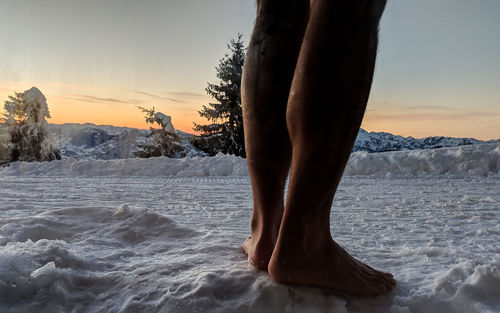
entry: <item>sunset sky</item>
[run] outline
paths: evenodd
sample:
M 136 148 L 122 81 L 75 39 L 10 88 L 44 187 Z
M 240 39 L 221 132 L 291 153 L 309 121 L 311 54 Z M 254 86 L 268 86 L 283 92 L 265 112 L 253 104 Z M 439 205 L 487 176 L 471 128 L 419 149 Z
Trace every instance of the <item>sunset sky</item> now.
M 207 82 L 216 82 L 215 67 L 227 51 L 226 44 L 240 32 L 247 44 L 255 16 L 255 0 L 149 0 L 145 1 L 125 0 L 0 0 L 0 100 L 2 104 L 12 94 L 36 86 L 46 95 L 52 116 L 51 123 L 77 122 L 146 128 L 143 117 L 137 106 L 154 107 L 171 116 L 176 129 L 192 132 L 192 122 L 203 122 L 196 111 L 212 100 L 204 92 Z M 379 53 L 374 82 L 366 116 L 362 126 L 368 131 L 385 131 L 406 136 L 422 137 L 436 135 L 485 139 L 500 138 L 500 0 L 391 0 L 388 5 L 381 24 Z M 332 93 L 331 98 L 335 102 L 336 95 Z

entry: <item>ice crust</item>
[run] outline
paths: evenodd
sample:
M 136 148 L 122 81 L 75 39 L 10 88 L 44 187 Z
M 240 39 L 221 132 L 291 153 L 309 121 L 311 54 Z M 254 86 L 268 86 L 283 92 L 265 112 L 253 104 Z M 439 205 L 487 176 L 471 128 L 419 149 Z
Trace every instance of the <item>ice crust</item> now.
M 366 176 L 382 178 L 401 177 L 433 177 L 437 175 L 451 177 L 482 176 L 498 176 L 500 169 L 500 144 L 480 144 L 475 145 L 447 148 L 377 153 L 358 152 L 352 153 L 344 174 L 346 176 Z M 45 163 L 13 163 L 8 167 L 0 168 L 0 176 L 33 175 L 60 176 L 132 176 L 165 176 L 188 177 L 219 176 L 248 176 L 248 170 L 245 159 L 228 155 L 220 154 L 214 157 L 189 157 L 178 159 L 171 159 L 163 157 L 146 159 L 90 160 L 80 160 L 70 159 Z

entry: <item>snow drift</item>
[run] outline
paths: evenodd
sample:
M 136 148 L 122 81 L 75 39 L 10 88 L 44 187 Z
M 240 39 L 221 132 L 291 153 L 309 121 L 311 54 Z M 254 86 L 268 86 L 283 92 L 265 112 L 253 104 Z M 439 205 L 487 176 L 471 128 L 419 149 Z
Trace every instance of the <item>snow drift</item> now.
M 447 148 L 406 151 L 400 151 L 372 154 L 365 152 L 358 152 L 352 154 L 345 172 L 346 176 L 367 175 L 378 177 L 433 177 L 439 175 L 464 177 L 462 176 L 483 176 L 485 177 L 498 174 L 500 170 L 500 144 L 484 144 L 482 145 L 476 145 Z
M 438 149 L 388 152 L 373 154 L 365 152 L 356 152 L 352 154 L 344 174 L 348 176 L 398 177 L 427 177 L 442 176 L 453 177 L 476 176 L 498 176 L 500 169 L 500 144 L 484 144 Z M 22 162 L 12 163 L 9 167 L 0 168 L 0 176 L 38 175 L 45 176 L 109 176 L 113 177 L 128 176 L 174 176 L 179 177 L 222 176 L 248 176 L 248 170 L 245 159 L 227 155 L 220 154 L 214 157 L 190 157 L 178 159 L 172 159 L 163 157 L 146 159 L 82 160 L 69 159 L 44 163 L 26 163 Z

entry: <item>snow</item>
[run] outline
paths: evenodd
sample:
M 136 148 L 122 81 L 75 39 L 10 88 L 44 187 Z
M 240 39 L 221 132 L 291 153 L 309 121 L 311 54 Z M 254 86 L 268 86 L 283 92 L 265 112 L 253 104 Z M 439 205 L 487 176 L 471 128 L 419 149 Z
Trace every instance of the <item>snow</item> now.
M 106 125 L 97 125 L 89 123 L 81 124 L 65 123 L 67 124 L 50 124 L 49 127 L 51 133 L 60 148 L 63 159 L 73 158 L 79 160 L 98 160 L 121 159 L 133 157 L 133 153 L 141 149 L 137 146 L 139 145 L 150 143 L 152 139 L 146 137 L 148 130 L 139 129 Z M 189 141 L 193 135 L 173 130 L 181 139 L 180 145 L 184 147 L 187 156 L 203 156 L 205 154 L 194 147 Z M 170 124 L 165 124 L 168 129 L 173 129 L 170 118 Z M 163 123 L 168 122 L 168 116 L 164 115 L 167 119 Z
M 15 163 L 0 170 L 0 312 L 354 312 L 395 313 L 500 312 L 500 211 L 499 172 L 500 145 L 488 144 L 429 150 L 371 154 L 363 152 L 353 154 L 332 206 L 332 233 L 335 239 L 355 256 L 373 266 L 393 273 L 398 282 L 396 289 L 389 295 L 366 299 L 343 296 L 322 289 L 275 284 L 266 273 L 254 271 L 241 251 L 241 244 L 248 235 L 252 201 L 248 172 L 243 159 L 223 155 L 177 159 L 164 158 L 85 161 L 67 160 L 44 163 Z
M 175 129 L 172 123 L 172 121 L 171 116 L 166 115 L 160 112 L 156 112 L 154 116 L 155 116 L 155 118 L 160 124 L 164 130 L 168 132 L 175 133 Z
M 361 175 L 365 176 L 370 175 L 378 177 L 432 177 L 439 175 L 458 177 L 469 176 L 483 176 L 498 175 L 500 172 L 500 144 L 479 144 L 473 145 L 447 148 L 407 151 L 388 152 L 371 154 L 366 152 L 359 152 L 353 153 L 344 174 L 350 176 Z
M 50 133 L 59 146 L 63 159 L 69 158 L 90 160 L 103 159 L 120 159 L 133 157 L 133 152 L 138 151 L 138 145 L 147 143 L 150 138 L 146 138 L 147 130 L 106 125 L 97 125 L 89 123 L 81 124 L 65 123 L 67 124 L 49 124 Z M 477 144 L 500 144 L 499 140 L 482 141 L 470 138 L 430 137 L 419 139 L 411 137 L 404 137 L 382 132 L 370 132 L 360 129 L 354 146 L 353 151 L 380 152 L 391 151 L 433 149 L 443 147 L 454 147 Z M 193 146 L 190 141 L 193 135 L 177 130 L 173 127 L 171 117 L 162 113 L 158 112 L 154 115 L 167 131 L 173 131 L 182 138 L 180 145 L 184 147 L 187 156 L 204 156 L 205 154 Z M 2 133 L 0 124 L 0 148 L 2 144 Z
M 26 111 L 28 119 L 27 122 L 30 123 L 42 123 L 45 128 L 47 124 L 45 118 L 50 116 L 48 106 L 46 100 L 47 100 L 40 90 L 35 87 L 33 87 L 23 93 L 24 95 L 26 103 Z
M 3 127 L 0 128 L 0 146 L 0 163 L 9 162 L 12 156 L 20 160 L 30 161 L 35 160 L 51 160 L 59 158 L 59 154 L 58 149 L 55 144 L 47 134 L 48 132 L 47 128 L 48 124 L 45 118 L 50 118 L 48 107 L 45 96 L 35 86 L 21 93 L 18 93 L 10 100 L 5 101 L 6 121 Z M 6 138 L 6 132 L 13 135 Z M 13 141 L 6 145 L 6 141 Z M 17 121 L 14 117 L 18 118 Z
M 382 152 L 389 151 L 414 150 L 427 149 L 432 149 L 444 147 L 454 147 L 466 145 L 493 143 L 499 144 L 500 140 L 495 140 L 483 141 L 472 138 L 457 138 L 438 136 L 416 139 L 412 137 L 404 137 L 384 132 L 371 132 L 369 133 L 362 129 L 360 129 L 354 146 L 353 151 Z
M 498 177 L 500 170 L 500 144 L 480 144 L 474 145 L 436 149 L 376 153 L 358 152 L 352 153 L 344 174 L 348 176 L 365 176 L 385 178 L 426 177 L 434 177 L 438 175 L 446 177 L 454 177 L 477 176 L 484 177 L 491 176 Z M 90 177 L 103 176 L 119 177 L 124 175 L 131 176 L 171 176 L 182 177 L 205 176 L 248 176 L 248 170 L 245 159 L 229 155 L 219 154 L 214 157 L 192 157 L 173 159 L 164 157 L 144 159 L 135 158 L 110 160 L 79 160 L 71 159 L 42 163 L 31 163 L 19 162 L 13 163 L 8 167 L 0 168 L 0 176 L 24 175 L 59 176 L 86 176 Z
M 11 136 L 8 127 L 1 123 L 0 124 L 0 164 L 6 163 L 10 161 L 11 159 L 9 145 L 11 141 Z

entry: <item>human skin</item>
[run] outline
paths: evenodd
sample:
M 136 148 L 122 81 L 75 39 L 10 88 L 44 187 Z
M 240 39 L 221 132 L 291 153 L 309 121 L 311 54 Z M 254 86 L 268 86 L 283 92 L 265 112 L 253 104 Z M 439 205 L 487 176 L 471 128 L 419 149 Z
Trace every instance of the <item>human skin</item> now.
M 259 0 L 254 30 L 245 61 L 242 85 L 242 99 L 247 159 L 252 185 L 254 207 L 251 223 L 252 236 L 244 242 L 243 247 L 253 265 L 259 270 L 268 270 L 272 279 L 283 283 L 324 287 L 357 296 L 373 296 L 386 293 L 393 289 L 396 283 L 391 274 L 378 271 L 355 259 L 333 240 L 330 231 L 330 211 L 333 199 L 362 121 L 372 82 L 377 47 L 378 25 L 386 0 L 335 1 L 331 0 Z M 290 171 L 290 177 L 286 205 L 283 201 L 285 183 Z
M 284 207 L 284 189 L 290 166 L 292 149 L 286 123 L 286 114 L 288 97 L 308 17 L 309 5 L 308 1 L 297 1 L 292 6 L 285 6 L 279 1 L 261 1 L 258 6 L 258 16 L 245 60 L 242 83 L 242 97 L 246 147 L 246 151 L 252 186 L 254 208 L 251 222 L 252 238 L 245 245 L 255 267 L 266 271 L 276 240 Z

